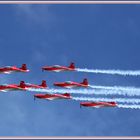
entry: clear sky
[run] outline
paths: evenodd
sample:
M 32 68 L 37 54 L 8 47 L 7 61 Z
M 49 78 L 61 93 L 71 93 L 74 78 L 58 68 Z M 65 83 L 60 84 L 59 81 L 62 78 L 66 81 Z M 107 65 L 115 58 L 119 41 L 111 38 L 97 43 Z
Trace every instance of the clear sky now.
M 84 68 L 112 69 L 135 70 L 140 70 L 140 5 L 0 5 L 0 66 L 14 65 L 19 66 L 23 63 L 26 63 L 31 72 L 26 74 L 20 73 L 14 73 L 10 75 L 0 74 L 0 84 L 9 83 L 19 83 L 20 80 L 24 80 L 27 82 L 39 84 L 43 79 L 46 80 L 49 87 L 53 87 L 54 82 L 71 80 L 79 82 L 84 78 L 88 78 L 90 84 L 112 86 L 116 85 L 123 86 L 140 86 L 140 77 L 125 77 L 99 74 L 67 72 L 57 73 L 46 72 L 42 73 L 41 67 L 47 65 L 52 65 L 56 64 L 63 65 L 69 65 L 70 61 L 75 62 L 77 67 Z M 79 105 L 79 101 L 69 101 L 61 100 L 49 102 L 45 100 L 40 100 L 34 101 L 33 96 L 34 92 L 10 92 L 4 93 L 0 92 L 0 135 L 3 136 L 140 136 L 140 110 L 123 109 L 115 108 L 104 108 L 98 109 L 84 108 L 80 109 Z

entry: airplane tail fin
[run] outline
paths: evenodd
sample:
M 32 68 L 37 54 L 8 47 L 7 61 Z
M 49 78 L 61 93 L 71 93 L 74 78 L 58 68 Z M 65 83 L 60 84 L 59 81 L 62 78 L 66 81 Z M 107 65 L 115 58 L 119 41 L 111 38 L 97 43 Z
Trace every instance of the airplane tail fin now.
M 20 87 L 23 88 L 25 88 L 25 82 L 23 81 L 20 82 Z
M 22 64 L 21 70 L 22 69 L 23 70 L 27 70 L 27 68 L 26 64 Z
M 44 80 L 42 80 L 42 84 L 39 86 L 46 87 L 47 87 L 46 81 Z
M 88 85 L 88 80 L 85 78 L 81 84 Z
M 73 99 L 72 98 L 71 94 L 67 93 L 63 93 L 65 94 L 61 94 L 63 95 L 67 98 L 69 99 Z
M 70 94 L 69 93 L 65 93 L 62 95 L 69 97 L 70 97 Z
M 72 61 L 69 67 L 70 68 L 74 69 L 75 67 L 75 65 Z

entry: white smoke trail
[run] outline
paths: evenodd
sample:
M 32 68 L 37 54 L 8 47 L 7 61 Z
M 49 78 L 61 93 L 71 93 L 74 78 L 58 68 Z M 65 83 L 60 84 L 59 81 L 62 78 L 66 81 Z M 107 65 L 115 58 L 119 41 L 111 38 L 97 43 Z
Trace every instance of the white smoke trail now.
M 104 89 L 98 90 L 100 89 L 52 89 L 54 88 L 50 89 L 35 89 L 31 88 L 27 90 L 30 91 L 39 92 L 54 93 L 67 93 L 76 94 L 91 95 L 120 95 L 127 96 L 125 95 L 130 96 L 140 96 L 140 92 L 127 91 L 115 90 L 111 89 L 111 90 Z
M 134 70 L 136 71 L 128 70 L 105 70 L 93 69 L 89 69 L 85 68 L 83 69 L 79 68 L 75 69 L 80 72 L 96 73 L 106 74 L 119 75 L 128 76 L 126 75 L 133 76 L 140 76 L 140 70 Z
M 140 109 L 140 105 L 130 105 L 118 104 L 117 107 L 122 108 L 137 109 Z
M 95 94 L 96 90 L 97 89 L 93 90 L 95 89 L 52 89 L 54 88 L 46 89 L 37 89 L 31 88 L 27 90 L 29 91 L 42 92 L 51 93 L 49 94 L 54 93 L 68 93 L 75 94 L 73 93 L 78 94 L 83 94 L 90 95 Z M 99 94 L 104 95 L 105 93 L 103 93 L 104 89 L 103 91 L 99 92 Z M 107 94 L 107 92 L 105 89 L 106 93 Z M 111 93 L 108 93 L 109 94 L 111 95 Z
M 139 92 L 140 94 L 140 88 L 132 87 L 128 87 L 114 86 L 99 86 L 93 85 L 95 86 L 90 85 L 91 88 L 97 89 L 101 89 L 112 90 L 121 91 L 125 91 L 129 92 L 127 91 L 134 92 Z
M 140 99 L 138 99 L 134 98 L 130 99 L 126 98 L 128 99 L 124 98 L 113 98 L 115 99 L 107 98 L 98 98 L 84 97 L 73 97 L 73 100 L 86 101 L 100 102 L 102 101 L 105 102 L 116 102 L 129 103 L 136 103 L 136 104 L 140 103 Z

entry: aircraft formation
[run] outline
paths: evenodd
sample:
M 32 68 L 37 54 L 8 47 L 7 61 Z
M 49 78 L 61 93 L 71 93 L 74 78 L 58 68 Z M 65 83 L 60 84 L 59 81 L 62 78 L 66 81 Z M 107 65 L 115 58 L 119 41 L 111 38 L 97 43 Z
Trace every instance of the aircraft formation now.
M 42 80 L 42 83 L 39 85 L 27 83 L 21 80 L 19 84 L 6 84 L 0 85 L 0 90 L 1 92 L 16 91 L 27 91 L 30 89 L 47 89 L 48 87 L 45 80 Z M 47 93 L 43 94 L 41 93 L 37 93 L 39 94 L 34 94 L 34 101 L 36 98 L 41 99 L 51 100 L 62 99 L 73 99 L 73 96 L 69 93 L 63 93 L 59 94 L 55 93 Z M 70 81 L 60 82 L 56 82 L 53 84 L 55 87 L 68 88 L 88 88 L 89 86 L 88 81 L 85 77 L 82 82 L 78 83 L 79 82 Z M 75 65 L 73 62 L 68 66 L 62 66 L 58 65 L 50 66 L 46 66 L 42 67 L 42 71 L 51 71 L 55 72 L 72 71 L 76 71 Z M 91 101 L 93 102 L 80 102 L 80 107 L 91 107 L 95 108 L 106 107 L 116 107 L 117 105 L 117 103 L 115 102 L 95 102 Z M 1 67 L 0 69 L 0 73 L 9 74 L 13 73 L 14 72 L 21 72 L 26 73 L 30 71 L 27 67 L 26 64 L 21 64 L 23 65 L 19 68 L 15 66 L 9 66 Z

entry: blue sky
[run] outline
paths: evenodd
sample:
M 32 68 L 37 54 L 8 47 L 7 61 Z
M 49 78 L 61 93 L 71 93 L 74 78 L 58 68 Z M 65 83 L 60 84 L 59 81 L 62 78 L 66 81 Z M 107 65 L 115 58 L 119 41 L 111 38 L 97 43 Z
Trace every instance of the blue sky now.
M 90 84 L 112 86 L 116 85 L 125 86 L 140 86 L 140 77 L 126 77 L 98 74 L 76 73 L 72 72 L 56 73 L 46 72 L 42 73 L 41 67 L 47 65 L 52 65 L 56 64 L 63 65 L 68 65 L 71 61 L 75 62 L 76 66 L 82 68 L 114 69 L 133 70 L 139 70 L 140 68 L 139 58 L 140 44 L 140 5 L 0 5 L 0 60 L 0 66 L 15 65 L 19 66 L 23 63 L 26 63 L 31 72 L 26 74 L 20 73 L 14 73 L 10 75 L 1 74 L 0 84 L 7 83 L 19 83 L 20 80 L 24 80 L 27 82 L 39 84 L 43 79 L 47 81 L 48 86 L 52 87 L 53 82 L 70 80 L 75 81 L 80 81 L 85 77 L 89 79 Z M 136 110 L 112 108 L 92 109 L 88 109 L 86 108 L 80 109 L 78 101 L 54 101 L 50 102 L 43 100 L 38 100 L 34 102 L 33 97 L 34 92 L 9 92 L 0 94 L 0 108 L 1 112 L 0 123 L 0 135 L 3 136 L 139 136 L 140 132 L 139 126 L 140 120 L 140 111 Z

